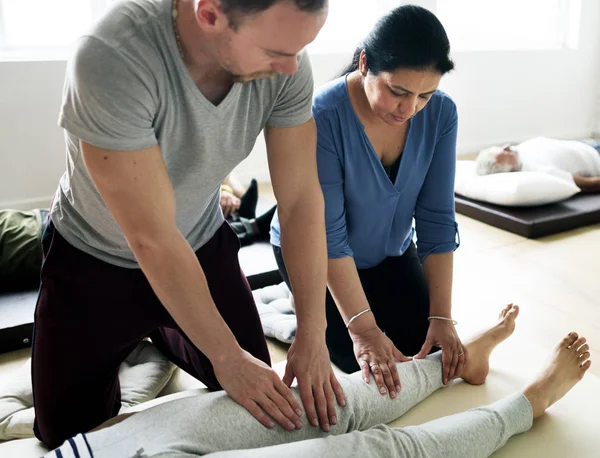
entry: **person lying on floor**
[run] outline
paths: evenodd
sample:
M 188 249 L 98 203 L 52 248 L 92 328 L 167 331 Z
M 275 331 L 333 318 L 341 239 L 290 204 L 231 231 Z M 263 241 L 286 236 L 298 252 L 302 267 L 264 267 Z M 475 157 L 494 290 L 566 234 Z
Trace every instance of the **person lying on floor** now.
M 234 172 L 231 172 L 223 181 L 220 188 L 221 191 L 220 204 L 223 214 L 228 221 L 235 220 L 236 217 L 243 217 L 249 219 L 255 218 L 256 207 L 258 200 L 258 187 L 256 179 L 252 179 L 248 188 L 244 188 L 240 181 Z
M 565 180 L 572 182 L 584 192 L 600 192 L 600 150 L 584 142 L 559 140 L 539 137 L 531 139 L 517 145 L 494 146 L 481 151 L 476 160 L 476 170 L 478 175 L 487 175 L 497 173 L 528 171 L 541 172 L 551 174 Z
M 424 358 L 396 364 L 402 383 L 402 390 L 394 401 L 380 395 L 374 383 L 368 384 L 363 381 L 360 372 L 340 378 L 347 401 L 346 405 L 337 409 L 337 419 L 329 435 L 314 427 L 295 429 L 291 424 L 288 431 L 271 423 L 272 429 L 267 429 L 255 422 L 246 411 L 223 393 L 214 393 L 175 400 L 135 414 L 122 415 L 106 423 L 95 431 L 69 439 L 58 449 L 47 454 L 47 458 L 78 456 L 82 458 L 101 458 L 174 456 L 255 457 L 304 457 L 308 456 L 331 457 L 446 457 L 486 457 L 505 444 L 511 436 L 527 431 L 535 420 L 580 381 L 591 365 L 589 349 L 585 339 L 572 332 L 556 346 L 545 369 L 523 390 L 490 405 L 433 421 L 419 426 L 392 428 L 383 424 L 394 420 L 442 387 L 442 359 L 440 351 Z M 498 323 L 464 343 L 469 356 L 462 378 L 469 384 L 483 384 L 489 371 L 489 357 L 494 348 L 512 334 L 519 309 L 511 304 L 502 310 Z M 293 387 L 294 397 L 299 398 L 298 389 Z M 300 421 L 308 421 L 305 415 Z
M 26 211 L 10 209 L 1 209 L 0 214 L 0 292 L 19 290 L 38 289 L 40 281 L 40 271 L 42 263 L 42 252 L 41 243 L 43 231 L 48 219 L 49 209 L 37 209 Z M 232 173 L 226 179 L 221 189 L 221 206 L 224 214 L 227 218 L 243 246 L 249 245 L 257 240 L 268 240 L 270 224 L 276 207 L 270 209 L 262 215 L 256 217 L 255 213 L 258 196 L 257 180 L 253 180 L 246 191 Z M 229 186 L 235 186 L 234 190 Z M 240 198 L 236 197 L 240 193 Z
M 29 211 L 22 211 L 10 209 L 0 210 L 0 291 L 37 289 L 39 286 L 42 257 L 41 242 L 44 224 L 47 219 L 48 210 L 42 209 L 37 209 Z
M 246 190 L 233 171 L 225 179 L 221 186 L 221 193 L 220 204 L 223 214 L 238 237 L 242 246 L 246 246 L 260 240 L 268 240 L 271 221 L 276 209 L 276 205 L 260 216 L 256 217 L 256 208 L 258 200 L 258 187 L 257 182 L 254 178 Z

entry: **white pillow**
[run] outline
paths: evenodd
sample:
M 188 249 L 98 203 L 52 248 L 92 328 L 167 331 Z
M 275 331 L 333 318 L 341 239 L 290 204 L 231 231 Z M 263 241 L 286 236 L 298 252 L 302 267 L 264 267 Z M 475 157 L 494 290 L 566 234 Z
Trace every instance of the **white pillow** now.
M 519 207 L 524 206 L 538 206 L 557 202 L 567 199 L 580 192 L 579 188 L 572 183 L 549 174 L 538 172 L 523 172 L 501 173 L 484 176 L 477 176 L 475 169 L 475 161 L 457 161 L 455 188 L 456 193 L 465 197 L 498 205 Z

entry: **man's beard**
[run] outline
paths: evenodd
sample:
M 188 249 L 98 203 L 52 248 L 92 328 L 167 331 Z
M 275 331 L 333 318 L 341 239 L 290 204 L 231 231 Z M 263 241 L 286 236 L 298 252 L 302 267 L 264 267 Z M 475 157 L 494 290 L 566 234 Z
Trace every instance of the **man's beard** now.
M 265 79 L 273 77 L 279 74 L 276 72 L 257 72 L 250 74 L 246 75 L 242 75 L 232 74 L 231 75 L 232 80 L 237 83 L 245 83 L 261 79 Z

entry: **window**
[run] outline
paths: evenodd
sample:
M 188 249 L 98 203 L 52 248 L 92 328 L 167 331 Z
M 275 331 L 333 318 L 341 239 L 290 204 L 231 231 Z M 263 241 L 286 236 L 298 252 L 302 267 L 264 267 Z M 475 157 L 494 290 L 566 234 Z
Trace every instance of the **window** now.
M 581 0 L 437 0 L 437 15 L 447 31 L 453 51 L 527 50 L 578 48 L 579 24 L 581 12 Z
M 396 0 L 371 0 L 367 2 L 363 0 L 329 0 L 329 14 L 326 23 L 316 39 L 307 48 L 310 53 L 345 53 L 352 52 L 355 48 L 367 35 L 379 18 L 395 7 L 407 2 Z
M 113 0 L 0 0 L 0 57 L 17 59 L 34 57 L 63 57 L 68 55 L 68 49 L 77 38 L 85 33 L 96 19 L 100 17 Z

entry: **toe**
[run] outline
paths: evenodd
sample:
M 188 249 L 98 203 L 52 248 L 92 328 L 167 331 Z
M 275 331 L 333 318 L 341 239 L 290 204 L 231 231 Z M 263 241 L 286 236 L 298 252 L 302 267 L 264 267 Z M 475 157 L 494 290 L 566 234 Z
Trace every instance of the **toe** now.
M 582 354 L 586 352 L 589 352 L 589 345 L 586 343 L 578 348 L 577 351 L 580 354 Z
M 573 344 L 577 339 L 579 337 L 577 333 L 576 332 L 572 332 L 568 334 L 568 336 L 563 339 L 562 344 L 567 347 L 571 347 Z
M 590 368 L 591 364 L 591 360 L 588 360 L 584 362 L 580 367 L 582 371 L 583 372 L 587 371 Z
M 583 345 L 586 343 L 586 338 L 582 336 L 580 336 L 572 345 L 572 349 L 576 351 Z
M 590 352 L 585 352 L 579 356 L 578 360 L 581 364 L 582 363 L 588 360 L 590 356 Z

